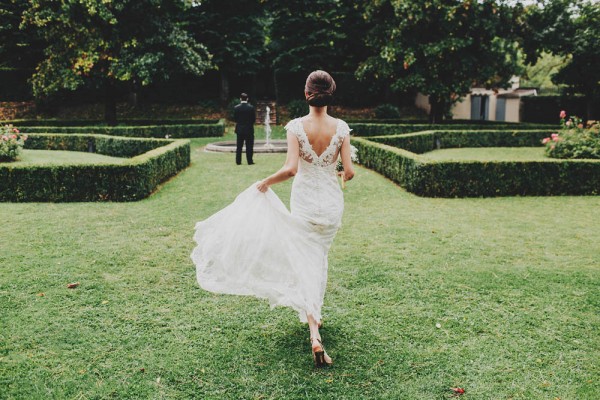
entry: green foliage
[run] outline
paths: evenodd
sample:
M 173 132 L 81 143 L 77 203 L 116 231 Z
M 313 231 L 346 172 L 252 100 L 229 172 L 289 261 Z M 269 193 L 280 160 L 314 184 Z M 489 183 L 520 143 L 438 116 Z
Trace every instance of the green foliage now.
M 27 127 L 41 126 L 48 127 L 68 127 L 107 126 L 106 122 L 99 120 L 87 120 L 83 119 L 79 120 L 71 119 L 15 119 L 13 120 L 5 120 L 4 123 L 7 123 Z M 124 119 L 120 120 L 117 126 L 153 126 L 176 125 L 220 124 L 224 123 L 224 120 L 212 119 L 200 119 L 178 118 L 170 119 Z
M 43 57 L 43 49 L 46 45 L 41 39 L 38 31 L 30 26 L 21 26 L 23 13 L 28 8 L 29 2 L 20 0 L 1 0 L 0 5 L 0 68 L 7 68 L 23 69 L 28 71 L 32 70 Z M 7 78 L 5 76 L 0 76 L 0 82 Z
M 548 51 L 569 60 L 551 78 L 555 84 L 564 84 L 569 85 L 572 91 L 586 95 L 589 106 L 588 118 L 592 117 L 591 112 L 600 112 L 600 110 L 592 110 L 592 106 L 600 97 L 600 47 L 597 42 L 600 35 L 600 3 L 592 0 L 547 0 L 538 5 L 533 5 L 527 8 L 527 15 L 522 28 L 523 45 L 529 62 L 534 63 L 543 51 Z
M 28 138 L 27 135 L 22 134 L 17 128 L 10 124 L 0 126 L 0 161 L 13 161 L 17 159 L 23 147 L 25 142 Z
M 23 16 L 25 25 L 34 27 L 48 44 L 44 50 L 45 58 L 38 66 L 32 78 L 33 91 L 36 96 L 48 95 L 65 89 L 72 90 L 85 85 L 105 88 L 118 82 L 131 82 L 145 86 L 156 80 L 167 79 L 173 71 L 181 69 L 199 76 L 210 66 L 208 53 L 204 47 L 195 42 L 183 28 L 179 19 L 183 11 L 183 2 L 172 0 L 125 0 L 117 3 L 95 0 L 84 2 L 73 2 L 45 0 L 32 0 Z
M 224 120 L 220 120 L 216 123 L 202 124 L 168 125 L 112 126 L 103 125 L 95 126 L 32 126 L 23 128 L 28 133 L 76 133 L 103 134 L 115 136 L 137 137 L 172 138 L 215 137 L 223 136 L 225 129 L 225 124 Z
M 265 50 L 266 31 L 265 22 L 265 9 L 260 0 L 204 0 L 186 10 L 187 29 L 191 32 L 196 41 L 204 44 L 212 55 L 212 62 L 221 72 L 252 75 L 258 72 L 262 66 L 262 60 Z
M 471 147 L 530 146 L 539 143 L 545 132 L 540 131 L 500 131 L 478 132 L 432 131 L 408 135 L 388 136 L 367 139 L 354 137 L 353 143 L 358 149 L 361 163 L 398 183 L 409 191 L 422 196 L 435 197 L 482 197 L 524 195 L 544 196 L 549 195 L 583 195 L 600 194 L 600 161 L 583 161 L 579 160 L 565 161 L 550 160 L 546 161 L 433 161 L 417 154 L 430 151 L 436 148 Z
M 358 62 L 366 56 L 366 49 L 362 40 L 356 40 L 362 36 L 369 23 L 363 16 L 364 7 L 363 3 L 349 0 L 317 0 L 308 2 L 304 0 L 289 0 L 283 5 L 279 2 L 270 2 L 269 16 L 272 18 L 270 26 L 269 39 L 269 48 L 272 55 L 272 64 L 275 71 L 292 73 L 297 72 L 308 75 L 312 70 L 321 69 L 329 71 L 354 71 Z
M 162 140 L 108 137 L 99 135 L 30 135 L 30 139 L 27 143 L 27 149 L 86 151 L 92 150 L 98 153 L 118 157 L 133 157 L 128 162 L 119 164 L 31 165 L 20 165 L 0 164 L 0 201 L 23 202 L 119 201 L 132 201 L 139 200 L 151 194 L 159 184 L 188 166 L 190 162 L 190 142 L 183 140 Z
M 480 121 L 473 121 L 469 123 L 466 121 L 452 121 L 453 123 L 436 124 L 414 123 L 377 123 L 349 122 L 349 126 L 353 129 L 352 134 L 356 136 L 370 136 L 393 135 L 417 132 L 435 129 L 448 130 L 466 130 L 471 131 L 492 129 L 497 130 L 515 131 L 537 129 L 548 130 L 552 129 L 552 125 L 542 124 L 521 124 L 499 123 L 487 123 L 481 124 Z
M 298 118 L 307 115 L 309 111 L 308 103 L 304 100 L 291 100 L 286 106 L 290 119 Z
M 518 72 L 518 54 L 514 39 L 513 27 L 518 11 L 509 6 L 495 1 L 477 2 L 450 2 L 443 0 L 380 1 L 374 0 L 369 2 L 366 13 L 373 26 L 367 37 L 367 42 L 373 54 L 361 64 L 357 72 L 364 79 L 388 78 L 392 80 L 392 89 L 399 92 L 415 90 L 430 96 L 432 122 L 438 122 L 448 110 L 452 103 L 469 92 L 474 82 L 490 87 L 505 86 L 513 74 Z
M 600 159 L 600 124 L 596 123 L 586 128 L 584 126 L 581 119 L 575 116 L 567 119 L 563 116 L 561 119 L 561 129 L 558 133 L 554 133 L 549 137 L 544 138 L 542 141 L 546 146 L 545 152 L 547 156 L 554 158 L 565 159 Z
M 375 115 L 377 119 L 389 119 L 400 118 L 401 116 L 399 109 L 395 106 L 391 104 L 381 104 L 375 108 Z

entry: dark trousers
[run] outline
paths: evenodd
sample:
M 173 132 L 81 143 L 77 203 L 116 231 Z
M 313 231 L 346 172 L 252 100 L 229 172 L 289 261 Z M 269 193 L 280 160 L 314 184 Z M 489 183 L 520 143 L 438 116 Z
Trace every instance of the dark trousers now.
M 241 164 L 242 153 L 242 149 L 245 141 L 246 149 L 246 158 L 248 164 L 253 164 L 253 156 L 254 136 L 253 134 L 249 135 L 237 134 L 236 160 L 236 164 Z

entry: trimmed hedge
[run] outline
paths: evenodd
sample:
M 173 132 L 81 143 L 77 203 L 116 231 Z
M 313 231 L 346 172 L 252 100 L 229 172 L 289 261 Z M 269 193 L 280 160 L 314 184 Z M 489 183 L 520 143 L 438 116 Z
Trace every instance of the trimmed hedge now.
M 225 132 L 225 120 L 220 120 L 214 123 L 204 124 L 170 125 L 112 126 L 101 125 L 87 126 L 27 126 L 15 120 L 13 121 L 6 121 L 2 123 L 11 123 L 20 128 L 22 132 L 29 134 L 34 133 L 57 133 L 70 134 L 74 133 L 89 134 L 102 134 L 116 136 L 156 138 L 165 138 L 167 134 L 171 138 L 184 138 L 213 137 L 223 136 Z
M 528 141 L 536 142 L 540 131 L 520 132 L 516 135 L 509 135 L 501 131 L 489 132 L 487 141 L 483 143 L 476 132 L 429 131 L 417 134 L 394 137 L 382 137 L 373 139 L 414 149 L 417 153 L 365 138 L 353 138 L 353 144 L 357 147 L 361 164 L 380 173 L 399 184 L 407 190 L 421 196 L 436 197 L 483 197 L 525 195 L 545 196 L 550 195 L 593 195 L 600 194 L 600 160 L 562 160 L 550 159 L 543 161 L 496 161 L 490 162 L 468 161 L 461 162 L 451 161 L 433 161 L 419 154 L 434 149 L 438 143 L 445 143 L 444 148 L 453 147 L 486 147 L 495 146 L 499 143 L 508 143 L 501 145 L 529 146 Z
M 80 120 L 48 119 L 14 119 L 1 122 L 20 126 L 74 126 L 78 127 L 83 126 L 108 126 L 104 120 L 94 120 L 86 119 Z M 219 123 L 221 120 L 213 119 L 166 119 L 162 120 L 156 119 L 123 119 L 118 121 L 117 126 L 141 126 L 164 125 L 183 125 L 214 124 Z
M 36 149 L 82 151 L 94 151 L 101 154 L 119 157 L 132 157 L 127 162 L 120 164 L 34 165 L 22 165 L 7 163 L 0 164 L 0 201 L 25 202 L 115 201 L 132 201 L 139 200 L 151 194 L 159 184 L 188 166 L 190 162 L 190 143 L 186 140 L 161 140 L 111 137 L 102 135 L 53 134 L 45 135 L 30 135 L 25 148 Z
M 434 130 L 401 135 L 381 136 L 370 137 L 369 139 L 373 141 L 404 149 L 419 154 L 431 151 L 435 149 L 442 148 L 475 147 L 533 147 L 541 145 L 541 140 L 548 135 L 548 131 L 542 130 L 492 130 L 470 131 Z
M 506 130 L 510 131 L 540 129 L 549 132 L 556 129 L 556 125 L 538 124 L 496 124 L 492 125 L 486 124 L 464 124 L 460 123 L 450 124 L 439 124 L 435 125 L 429 124 L 418 124 L 413 123 L 401 124 L 375 123 L 349 123 L 350 128 L 352 128 L 352 135 L 364 137 L 372 136 L 393 135 L 403 134 L 423 131 L 436 130 L 457 130 L 461 131 L 486 130 Z

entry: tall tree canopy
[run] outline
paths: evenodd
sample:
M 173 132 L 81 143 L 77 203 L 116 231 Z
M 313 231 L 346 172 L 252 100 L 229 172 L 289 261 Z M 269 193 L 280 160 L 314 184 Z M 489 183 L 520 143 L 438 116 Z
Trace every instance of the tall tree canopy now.
M 36 31 L 30 27 L 26 30 L 21 27 L 23 13 L 27 9 L 28 5 L 27 1 L 17 0 L 0 0 L 0 42 L 0 67 L 19 68 L 31 69 L 42 59 L 44 44 L 38 36 Z
M 213 56 L 212 61 L 219 71 L 221 76 L 221 90 L 220 97 L 223 104 L 229 99 L 229 77 L 233 75 L 254 75 L 264 67 L 264 61 L 267 19 L 265 13 L 264 0 L 205 0 L 188 10 L 189 30 L 197 41 L 203 43 Z
M 506 85 L 513 74 L 519 73 L 515 26 L 514 22 L 520 9 L 495 1 L 423 0 L 370 0 L 366 14 L 373 26 L 367 37 L 367 43 L 374 53 L 360 65 L 357 72 L 360 77 L 387 78 L 392 80 L 392 88 L 397 91 L 416 90 L 428 95 L 431 107 L 430 122 L 438 122 L 447 111 L 452 103 L 469 92 L 473 84 L 481 84 L 489 87 Z
M 44 52 L 45 58 L 38 66 L 32 78 L 33 90 L 36 96 L 48 95 L 64 89 L 73 90 L 84 85 L 91 85 L 106 90 L 106 120 L 113 123 L 116 119 L 115 86 L 121 82 L 134 81 L 144 86 L 158 79 L 167 79 L 173 71 L 184 70 L 200 75 L 210 66 L 209 55 L 205 48 L 199 44 L 183 29 L 181 20 L 184 3 L 178 0 L 122 0 L 118 2 L 99 0 L 73 1 L 31 0 L 24 14 L 25 23 L 36 28 L 48 44 Z
M 286 72 L 309 72 L 315 69 L 323 69 L 331 71 L 354 71 L 358 62 L 365 55 L 365 48 L 362 38 L 368 23 L 363 17 L 364 9 L 363 3 L 347 0 L 316 0 L 312 1 L 298 0 L 285 1 L 285 7 L 279 2 L 270 2 L 270 13 L 272 20 L 270 31 L 270 49 L 272 56 L 272 64 L 275 70 Z
M 523 28 L 523 46 L 529 62 L 534 63 L 543 51 L 548 51 L 556 55 L 562 55 L 569 60 L 552 77 L 552 81 L 557 84 L 562 83 L 568 85 L 572 92 L 585 94 L 587 103 L 587 118 L 592 118 L 594 105 L 600 102 L 600 3 L 588 0 L 541 0 L 527 8 L 527 18 Z

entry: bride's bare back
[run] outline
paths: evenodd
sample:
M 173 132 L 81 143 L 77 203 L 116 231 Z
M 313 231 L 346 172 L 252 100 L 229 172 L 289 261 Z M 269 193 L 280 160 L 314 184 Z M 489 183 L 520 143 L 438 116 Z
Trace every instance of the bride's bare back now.
M 322 155 L 325 150 L 330 146 L 332 138 L 336 134 L 338 121 L 337 119 L 327 115 L 323 117 L 315 118 L 309 115 L 303 117 L 301 122 L 305 133 L 312 148 L 317 155 L 318 156 Z

